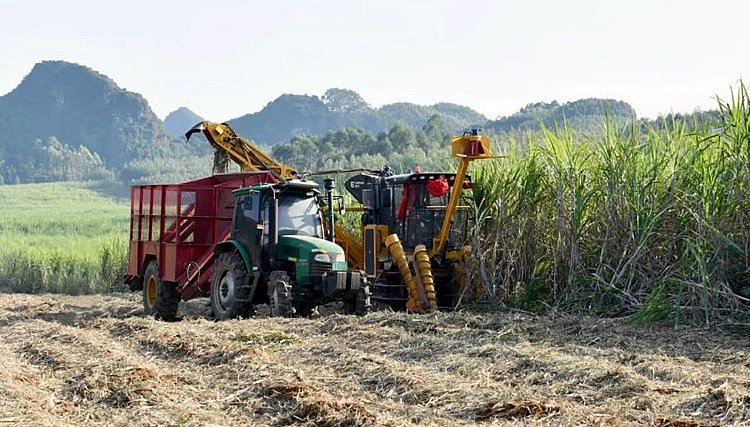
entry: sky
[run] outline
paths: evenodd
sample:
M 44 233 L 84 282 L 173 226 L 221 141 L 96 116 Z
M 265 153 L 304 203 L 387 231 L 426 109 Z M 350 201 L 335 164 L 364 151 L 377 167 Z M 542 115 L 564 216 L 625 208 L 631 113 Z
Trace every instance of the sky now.
M 726 98 L 741 78 L 750 76 L 750 33 L 747 29 L 750 2 L 741 0 L 638 0 L 622 1 L 588 0 L 549 1 L 518 0 L 416 0 L 164 1 L 4 0 L 0 2 L 0 95 L 11 91 L 38 61 L 54 59 L 80 63 L 112 78 L 122 87 L 143 95 L 160 118 L 183 105 L 210 120 L 223 121 L 259 110 L 283 93 L 322 95 L 328 87 L 353 89 L 374 107 L 393 102 L 428 104 L 450 102 L 470 106 L 490 118 L 509 115 L 530 103 L 555 100 L 562 102 L 591 97 L 614 98 L 629 102 L 641 116 L 715 108 L 717 95 Z

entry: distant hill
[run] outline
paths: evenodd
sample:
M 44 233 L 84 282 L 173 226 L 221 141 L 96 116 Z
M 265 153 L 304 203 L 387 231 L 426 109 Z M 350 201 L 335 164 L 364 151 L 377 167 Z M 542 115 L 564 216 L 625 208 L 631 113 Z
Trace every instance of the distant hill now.
M 565 123 L 578 130 L 588 130 L 593 127 L 601 127 L 604 117 L 608 114 L 614 123 L 621 124 L 629 123 L 636 118 L 636 112 L 627 102 L 611 99 L 589 98 L 560 104 L 555 101 L 548 103 L 542 102 L 529 104 L 514 114 L 488 122 L 487 127 L 502 132 L 539 129 L 540 123 L 549 129 L 557 125 L 561 126 Z
M 202 137 L 196 137 L 186 144 L 182 138 L 185 132 L 203 118 L 187 108 L 181 108 L 169 114 L 163 124 L 153 112 L 145 98 L 120 87 L 109 77 L 83 65 L 62 61 L 45 61 L 37 64 L 15 89 L 0 98 L 0 183 L 39 182 L 64 180 L 117 179 L 130 183 L 172 181 L 205 173 L 209 170 L 202 166 L 211 149 Z M 286 94 L 269 103 L 263 110 L 230 121 L 237 131 L 263 145 L 287 141 L 298 134 L 322 134 L 344 128 L 360 128 L 373 133 L 389 132 L 395 124 L 402 123 L 417 130 L 424 126 L 432 116 L 439 116 L 446 127 L 457 132 L 467 127 L 486 123 L 486 117 L 468 107 L 446 103 L 424 106 L 408 103 L 395 103 L 374 109 L 354 91 L 343 89 L 329 89 L 321 97 L 315 96 Z
M 352 90 L 332 88 L 326 91 L 324 96 L 284 94 L 268 104 L 261 111 L 239 117 L 229 121 L 230 125 L 241 134 L 251 138 L 257 142 L 266 145 L 287 141 L 297 134 L 322 134 L 328 131 L 346 127 L 358 127 L 374 133 L 385 132 L 398 122 L 402 122 L 416 129 L 424 126 L 428 119 L 434 115 L 440 115 L 448 128 L 458 131 L 470 126 L 483 124 L 487 121 L 486 117 L 468 107 L 446 103 L 424 106 L 408 103 L 398 103 L 385 105 L 379 108 L 373 108 L 358 94 Z
M 184 138 L 184 134 L 191 128 L 198 123 L 204 120 L 204 118 L 185 107 L 181 107 L 167 115 L 164 121 L 164 126 L 168 134 L 175 138 Z
M 211 147 L 200 136 L 184 143 L 183 134 L 203 118 L 184 106 L 169 114 L 164 123 L 155 115 L 144 97 L 120 87 L 110 78 L 85 66 L 63 61 L 45 61 L 35 65 L 15 89 L 0 97 L 0 184 L 73 180 L 104 180 L 137 183 L 175 182 L 211 173 Z M 539 129 L 540 124 L 549 127 L 566 123 L 580 134 L 590 135 L 600 129 L 606 114 L 617 124 L 629 123 L 636 117 L 633 108 L 623 101 L 607 99 L 584 99 L 561 104 L 555 101 L 529 104 L 512 115 L 491 120 L 469 107 L 447 103 L 426 106 L 400 102 L 374 108 L 353 90 L 332 88 L 321 96 L 285 94 L 270 102 L 262 110 L 228 121 L 239 133 L 265 146 L 274 145 L 274 153 L 285 161 L 311 170 L 360 164 L 364 166 L 395 164 L 404 169 L 431 159 L 437 169 L 443 160 L 437 155 L 452 136 L 469 127 L 480 126 L 499 137 L 523 135 Z M 642 126 L 665 127 L 682 115 L 654 120 L 640 119 Z M 695 116 L 699 123 L 717 115 L 710 111 Z
M 113 80 L 87 67 L 63 61 L 45 61 L 35 65 L 31 71 L 14 90 L 0 98 L 0 171 L 5 182 L 24 182 L 64 178 L 48 171 L 57 167 L 71 172 L 79 168 L 89 167 L 95 169 L 120 168 L 132 159 L 160 157 L 174 152 L 173 141 L 158 118 L 141 95 L 120 88 Z M 81 157 L 73 161 L 65 161 L 72 156 Z M 70 174 L 69 178 L 76 178 L 77 174 Z
M 714 127 L 721 123 L 721 114 L 719 110 L 714 109 L 704 111 L 698 110 L 688 114 L 676 113 L 661 115 L 654 119 L 650 119 L 644 118 L 640 120 L 640 125 L 650 127 L 654 129 L 664 129 L 669 130 L 674 129 L 675 125 L 679 126 L 686 125 L 691 131 L 698 127 L 706 125 L 710 127 Z

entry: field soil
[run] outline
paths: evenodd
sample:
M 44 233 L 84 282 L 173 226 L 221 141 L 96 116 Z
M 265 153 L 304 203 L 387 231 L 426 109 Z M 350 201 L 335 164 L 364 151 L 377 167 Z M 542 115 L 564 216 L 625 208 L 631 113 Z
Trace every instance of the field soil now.
M 247 320 L 213 322 L 205 299 L 182 305 L 180 321 L 167 323 L 142 316 L 139 295 L 71 296 L 0 294 L 0 425 L 149 425 L 170 426 L 307 425 L 311 426 L 408 425 L 641 425 L 687 427 L 718 425 L 750 425 L 750 342 L 746 330 L 712 331 L 694 327 L 634 326 L 623 320 L 549 315 L 538 317 L 517 313 L 411 315 L 380 312 L 361 318 L 328 313 L 316 319 L 278 319 L 262 316 Z

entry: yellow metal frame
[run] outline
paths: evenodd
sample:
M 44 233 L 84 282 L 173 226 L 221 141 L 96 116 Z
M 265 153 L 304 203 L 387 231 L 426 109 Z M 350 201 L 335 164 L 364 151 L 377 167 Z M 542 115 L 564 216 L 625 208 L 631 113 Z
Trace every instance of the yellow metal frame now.
M 298 174 L 295 168 L 277 161 L 262 150 L 250 140 L 242 137 L 233 130 L 230 125 L 223 123 L 215 123 L 204 121 L 197 125 L 194 129 L 199 129 L 206 137 L 211 145 L 225 152 L 233 162 L 239 165 L 242 170 L 251 172 L 262 171 L 270 171 L 278 180 L 287 180 L 295 178 Z
M 375 267 L 375 273 L 370 277 L 376 277 L 378 274 L 378 265 L 380 261 L 380 258 L 388 256 L 388 249 L 385 243 L 385 240 L 388 235 L 389 230 L 387 225 L 369 224 L 363 227 L 362 232 L 363 240 L 367 230 L 372 230 L 374 237 L 376 248 L 372 255 L 373 259 L 370 260 Z M 365 256 L 366 251 L 365 244 L 367 244 L 363 241 L 359 250 L 362 255 L 362 265 L 357 265 L 351 268 L 364 270 Z
M 432 249 L 429 256 L 433 257 L 439 254 L 444 250 L 463 189 L 463 184 L 467 174 L 470 162 L 474 160 L 493 158 L 491 151 L 489 138 L 483 135 L 475 134 L 464 134 L 463 136 L 452 138 L 452 156 L 460 159 L 457 169 L 451 194 L 446 209 L 442 226 L 439 233 L 433 240 Z

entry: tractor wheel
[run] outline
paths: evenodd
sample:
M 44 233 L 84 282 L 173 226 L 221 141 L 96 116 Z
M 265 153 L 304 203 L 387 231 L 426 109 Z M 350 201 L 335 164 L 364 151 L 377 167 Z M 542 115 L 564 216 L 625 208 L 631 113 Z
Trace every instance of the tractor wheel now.
M 314 312 L 316 312 L 317 306 L 307 303 L 294 303 L 295 314 L 301 317 L 308 317 L 312 316 Z
M 369 284 L 365 283 L 356 291 L 354 296 L 344 302 L 344 310 L 346 314 L 354 314 L 360 316 L 368 314 L 371 309 L 371 293 L 369 288 Z
M 214 262 L 210 290 L 210 304 L 215 320 L 224 320 L 234 318 L 251 316 L 254 312 L 252 302 L 251 288 L 247 285 L 250 279 L 244 261 L 238 252 L 226 252 L 219 254 Z
M 269 275 L 268 288 L 269 303 L 272 317 L 289 317 L 294 315 L 296 311 L 293 305 L 292 288 L 290 280 L 286 272 L 282 271 L 274 271 Z
M 158 263 L 154 260 L 149 263 L 145 270 L 143 278 L 143 298 L 144 312 L 148 315 L 152 315 L 159 319 L 170 321 L 175 320 L 181 297 L 175 283 L 163 281 L 160 277 Z

